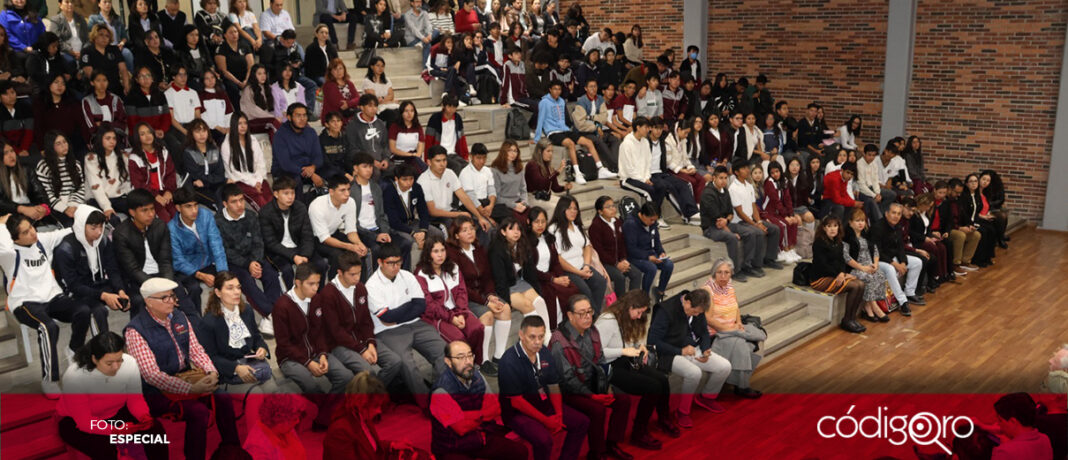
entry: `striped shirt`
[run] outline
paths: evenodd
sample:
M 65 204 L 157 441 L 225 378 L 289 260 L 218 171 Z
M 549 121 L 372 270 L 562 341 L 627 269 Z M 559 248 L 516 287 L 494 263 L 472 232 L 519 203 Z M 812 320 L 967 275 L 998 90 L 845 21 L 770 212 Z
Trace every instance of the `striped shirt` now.
M 58 212 L 64 212 L 68 207 L 80 205 L 85 203 L 85 187 L 84 180 L 79 180 L 79 186 L 75 187 L 74 180 L 68 173 L 67 168 L 63 167 L 62 160 L 58 172 L 62 187 L 57 191 L 53 185 L 51 169 L 45 160 L 40 160 L 36 169 L 37 176 L 45 191 L 52 209 Z M 79 178 L 83 177 L 80 163 L 75 162 L 74 165 Z

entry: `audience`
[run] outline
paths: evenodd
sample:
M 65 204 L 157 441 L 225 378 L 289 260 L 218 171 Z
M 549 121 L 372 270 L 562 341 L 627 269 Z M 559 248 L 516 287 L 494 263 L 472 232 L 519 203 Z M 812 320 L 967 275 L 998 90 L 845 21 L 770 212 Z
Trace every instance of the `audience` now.
M 371 156 L 365 153 L 356 153 L 355 160 L 354 179 L 350 190 L 361 199 L 354 199 L 358 237 L 370 254 L 376 254 L 380 245 L 392 243 L 400 249 L 406 270 L 411 267 L 410 256 L 413 239 L 406 233 L 397 232 L 392 230 L 383 205 L 382 192 L 378 181 L 372 179 L 376 170 Z M 369 269 L 377 264 L 368 263 Z
M 296 200 L 296 183 L 291 177 L 279 177 L 274 182 L 274 199 L 263 206 L 259 213 L 260 226 L 264 247 L 264 256 L 267 262 L 280 273 L 287 289 L 293 286 L 294 267 L 303 263 L 310 262 L 323 272 L 327 270 L 326 261 L 316 253 L 316 237 L 311 223 L 307 205 Z
M 485 331 L 484 326 L 479 319 L 491 310 L 483 305 L 479 312 L 472 310 L 468 301 L 468 291 L 457 265 L 448 259 L 445 240 L 439 236 L 433 236 L 428 240 L 422 252 L 414 274 L 426 300 L 426 308 L 421 318 L 436 329 L 446 343 L 462 341 L 473 347 L 474 363 L 483 363 L 482 347 Z
M 711 292 L 711 307 L 704 313 L 709 334 L 713 337 L 711 351 L 730 362 L 731 371 L 725 382 L 733 385 L 735 394 L 745 398 L 755 399 L 760 397 L 762 393 L 750 387 L 750 379 L 762 357 L 756 351 L 760 343 L 767 339 L 767 332 L 757 324 L 743 320 L 740 314 L 739 305 L 731 278 L 733 271 L 733 265 L 728 259 L 719 259 L 712 263 L 712 275 L 703 287 Z
M 729 186 L 728 191 L 734 211 L 734 215 L 729 226 L 731 232 L 742 235 L 743 246 L 746 251 L 742 272 L 746 275 L 759 278 L 765 275 L 763 268 L 782 269 L 782 265 L 776 261 L 779 250 L 780 232 L 778 227 L 774 225 L 768 226 L 764 224 L 756 197 L 756 187 L 748 181 L 751 168 L 746 160 L 735 160 L 732 166 L 735 177 Z M 750 245 L 745 243 L 748 236 L 754 244 Z
M 200 318 L 202 285 L 210 287 L 214 285 L 214 276 L 217 272 L 230 270 L 228 262 L 227 251 L 215 219 L 210 210 L 198 203 L 191 188 L 183 187 L 176 192 L 175 199 L 179 213 L 168 224 L 174 268 L 178 278 L 176 279 L 187 292 L 196 308 L 195 316 Z

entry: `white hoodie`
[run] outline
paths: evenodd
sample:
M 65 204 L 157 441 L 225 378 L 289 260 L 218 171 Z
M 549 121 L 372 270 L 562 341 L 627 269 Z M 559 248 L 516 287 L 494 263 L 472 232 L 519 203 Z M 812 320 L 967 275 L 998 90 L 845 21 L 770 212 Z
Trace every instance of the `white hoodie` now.
M 97 208 L 86 205 L 82 205 L 77 208 L 75 214 L 72 229 L 75 237 L 82 245 L 86 253 L 89 267 L 95 281 L 101 272 L 101 267 L 99 249 L 103 236 L 99 237 L 91 244 L 86 241 L 85 232 L 85 227 L 87 219 L 92 212 L 100 212 Z
M 29 246 L 22 246 L 14 243 L 6 225 L 0 225 L 0 267 L 4 271 L 7 284 L 8 295 L 7 304 L 10 309 L 17 308 L 25 302 L 48 302 L 63 292 L 56 280 L 51 266 L 54 248 L 73 230 L 65 229 L 41 233 L 37 235 L 40 246 L 36 243 Z M 17 273 L 15 271 L 16 258 L 20 261 Z

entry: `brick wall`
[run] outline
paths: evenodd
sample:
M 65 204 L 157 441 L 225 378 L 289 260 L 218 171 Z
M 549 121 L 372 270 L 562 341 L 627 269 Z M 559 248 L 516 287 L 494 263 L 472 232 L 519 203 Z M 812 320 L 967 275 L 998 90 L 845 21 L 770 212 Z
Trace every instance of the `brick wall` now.
M 929 173 L 939 177 L 959 177 L 982 168 L 994 168 L 1003 174 L 1008 192 L 1008 206 L 1033 222 L 1041 220 L 1047 182 L 1068 10 L 1068 4 L 1062 0 L 1015 2 L 969 0 L 950 2 L 922 0 L 918 4 L 913 69 L 906 130 L 924 139 Z
M 582 6 L 584 15 L 593 30 L 609 27 L 615 32 L 629 33 L 632 26 L 639 23 L 642 27 L 643 39 L 643 56 L 649 60 L 654 60 L 661 52 L 669 47 L 676 47 L 676 60 L 682 60 L 681 54 L 677 52 L 683 45 L 683 0 L 640 1 L 634 0 L 561 0 L 558 10 L 562 18 L 572 4 L 577 3 Z
M 803 0 L 788 2 L 772 0 L 718 0 L 711 4 L 709 17 L 708 76 L 724 71 L 732 80 L 745 75 L 752 82 L 757 74 L 763 73 L 771 80 L 770 88 L 775 99 L 789 101 L 793 116 L 802 117 L 807 104 L 815 100 L 824 107 L 828 124 L 833 130 L 842 125 L 854 113 L 864 118 L 864 128 L 858 141 L 878 143 L 882 104 L 882 86 L 885 57 L 888 5 L 886 1 L 842 0 L 821 1 Z

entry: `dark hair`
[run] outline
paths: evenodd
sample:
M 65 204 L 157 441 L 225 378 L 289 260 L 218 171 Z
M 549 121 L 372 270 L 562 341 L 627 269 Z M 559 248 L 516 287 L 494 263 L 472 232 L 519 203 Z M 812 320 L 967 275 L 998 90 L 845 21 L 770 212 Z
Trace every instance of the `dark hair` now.
M 292 177 L 287 175 L 275 177 L 272 186 L 273 191 L 288 190 L 296 190 L 297 185 L 296 181 Z
M 524 316 L 519 329 L 524 330 L 528 328 L 545 328 L 546 326 L 545 322 L 540 316 L 536 315 Z
M 1008 420 L 1015 419 L 1022 425 L 1028 427 L 1035 427 L 1036 406 L 1034 401 L 1029 394 L 1021 392 L 1004 395 L 994 403 L 994 410 L 1001 419 Z
M 855 220 L 863 220 L 867 221 L 868 216 L 862 208 L 854 208 L 848 212 L 848 218 L 846 224 L 840 227 L 839 233 L 842 235 L 842 240 L 849 245 L 849 253 L 851 258 L 858 260 L 860 246 L 858 236 L 867 239 L 870 233 L 870 228 L 866 226 L 864 230 L 858 235 L 849 223 Z M 874 260 L 876 247 L 873 243 L 869 240 L 868 251 Z
M 849 119 L 845 125 L 847 132 L 855 136 L 859 136 L 861 134 L 861 130 L 863 123 L 862 118 L 858 115 L 853 114 Z M 854 120 L 858 120 L 861 122 L 861 126 L 854 131 L 852 127 Z
M 660 212 L 656 204 L 651 201 L 647 201 L 639 208 L 638 213 L 644 216 L 649 217 L 660 216 Z
M 470 224 L 477 229 L 477 225 L 471 216 L 467 214 L 463 214 L 453 219 L 451 224 L 448 229 L 447 238 L 448 243 L 456 247 L 461 247 L 460 243 L 458 239 L 458 234 L 464 224 Z M 472 242 L 472 247 L 480 246 L 477 238 Z
M 262 64 L 254 64 L 250 70 L 247 84 L 251 89 L 253 97 L 253 102 L 260 108 L 267 111 L 274 111 L 274 100 L 272 92 L 269 87 L 270 75 L 266 67 Z M 268 78 L 262 85 L 257 82 L 256 74 L 259 69 L 263 69 Z
M 864 146 L 863 151 L 865 154 L 869 152 L 873 152 L 878 153 L 879 151 L 878 147 L 874 144 L 869 143 Z
M 296 265 L 295 269 L 294 274 L 295 279 L 299 281 L 306 281 L 310 276 L 315 275 L 322 275 L 319 270 L 314 263 L 306 262 L 301 264 Z
M 610 196 L 606 195 L 602 195 L 597 198 L 595 202 L 595 211 L 602 211 L 606 203 L 613 200 Z
M 127 206 L 130 211 L 146 206 L 155 204 L 155 199 L 151 192 L 137 187 L 127 194 Z
M 242 189 L 235 183 L 229 183 L 222 186 L 219 193 L 221 198 L 224 203 L 230 200 L 231 197 L 238 196 L 244 197 Z
M 473 144 L 470 150 L 470 156 L 485 156 L 488 154 L 488 150 L 483 143 L 479 142 Z
M 66 172 L 68 179 L 73 182 L 73 190 L 79 190 L 83 184 L 83 176 L 77 160 L 74 157 L 71 144 L 69 138 L 64 134 L 57 130 L 53 130 L 45 133 L 43 149 L 44 151 L 43 160 L 48 168 L 49 175 L 48 180 L 54 192 L 57 196 L 62 193 L 63 185 L 63 181 L 61 175 L 61 168 Z M 62 160 L 62 166 L 57 152 L 55 151 L 54 144 L 61 137 L 68 141 L 68 152 Z M 38 178 L 43 182 L 47 178 Z
M 443 236 L 432 234 L 427 237 L 416 266 L 417 270 L 425 274 L 428 278 L 433 279 L 437 276 L 434 270 L 431 254 L 434 246 L 440 243 L 445 250 L 449 249 Z M 442 274 L 451 274 L 456 268 L 456 263 L 447 257 L 441 265 Z
M 384 71 L 380 76 L 381 80 L 377 82 L 374 73 L 372 69 L 376 64 L 381 63 L 385 64 L 384 59 L 380 56 L 375 56 L 371 58 L 371 59 L 367 68 L 366 78 L 371 81 L 376 83 L 387 84 L 389 83 Z
M 88 225 L 101 225 L 105 223 L 106 219 L 105 215 L 100 210 L 93 210 L 87 218 L 85 224 Z
M 549 227 L 555 226 L 560 235 L 561 246 L 564 251 L 570 250 L 575 242 L 571 241 L 568 229 L 569 224 L 574 225 L 582 234 L 585 241 L 582 246 L 589 244 L 589 239 L 584 230 L 581 215 L 580 206 L 576 198 L 570 195 L 565 195 L 560 197 L 553 212 Z M 576 207 L 576 217 L 573 222 L 568 222 L 566 213 L 572 204 Z
M 980 172 L 980 176 L 985 175 L 990 176 L 991 181 L 989 186 L 983 190 L 984 195 L 991 199 L 995 197 L 1002 198 L 1003 200 L 1005 191 L 1003 181 L 1000 175 L 995 170 L 989 169 L 985 169 Z
M 347 271 L 353 267 L 362 267 L 362 258 L 354 252 L 348 251 L 342 251 L 337 258 L 337 266 L 336 268 L 339 273 Z
M 199 118 L 195 118 L 184 126 L 187 131 L 186 140 L 183 147 L 186 151 L 191 149 L 199 153 L 193 134 L 195 131 L 202 130 L 206 131 L 208 135 L 205 141 L 205 146 L 207 151 L 217 147 L 212 135 L 211 134 L 211 129 L 203 119 Z
M 242 113 L 234 113 L 231 119 L 229 131 L 227 138 L 230 147 L 231 165 L 235 171 L 239 171 L 252 172 L 255 168 L 254 164 L 255 158 L 253 152 L 252 144 L 251 129 L 246 129 L 245 136 L 240 136 L 239 131 L 239 123 L 242 118 L 248 123 L 248 117 Z M 243 149 L 241 146 L 242 139 L 246 145 Z
M 374 165 L 374 158 L 369 154 L 362 152 L 357 152 L 353 157 L 353 164 L 357 166 L 360 165 Z
M 116 145 L 113 150 L 113 154 L 120 155 L 116 162 L 116 167 L 118 174 L 117 179 L 124 182 L 129 180 L 129 174 L 126 162 L 121 158 L 122 152 L 118 143 L 118 134 L 113 125 L 109 122 L 104 122 L 98 128 L 98 130 L 92 141 L 93 152 L 97 155 L 98 161 L 98 168 L 103 174 L 102 178 L 107 178 L 111 176 L 111 172 L 107 163 L 107 159 L 102 142 L 105 134 L 110 133 L 116 136 Z
M 633 119 L 632 125 L 635 129 L 640 126 L 644 126 L 648 127 L 651 124 L 649 119 L 642 116 L 638 116 Z M 632 81 L 627 83 L 633 83 Z
M 403 128 L 406 128 L 403 118 L 403 114 L 407 107 L 411 105 L 413 112 L 412 127 L 417 128 L 421 127 L 418 110 L 413 102 L 409 100 L 405 100 L 400 103 L 397 112 L 397 116 L 394 122 L 396 124 Z
M 815 237 L 832 244 L 837 244 L 841 242 L 843 238 L 844 229 L 840 218 L 832 214 L 823 218 L 820 222 L 815 233 Z M 826 227 L 832 224 L 837 225 L 839 230 L 833 239 L 828 236 L 826 232 Z
M 417 171 L 414 166 L 406 163 L 402 163 L 395 168 L 394 175 L 396 179 L 407 177 L 415 178 Z
M 847 161 L 847 162 L 842 165 L 841 166 L 841 170 L 844 172 L 849 172 L 853 174 L 855 176 L 857 173 L 857 167 L 855 163 L 851 163 Z
M 788 102 L 783 100 L 779 100 L 775 105 L 775 111 L 776 111 L 780 110 L 783 105 L 788 105 Z
M 440 155 L 446 155 L 447 157 L 448 153 L 444 146 L 438 145 L 434 145 L 429 148 L 426 153 L 428 162 L 429 161 Z
M 650 311 L 650 299 L 648 294 L 639 289 L 633 289 L 628 291 L 615 302 L 610 305 L 606 305 L 602 314 L 611 313 L 618 324 L 623 340 L 628 343 L 635 342 L 640 342 L 646 334 L 646 318 Z M 634 320 L 630 318 L 629 311 L 636 308 L 648 308 L 640 319 Z
M 30 222 L 28 217 L 22 214 L 18 213 L 13 213 L 10 217 L 6 223 L 6 227 L 12 239 L 13 240 L 17 240 L 19 236 L 18 229 L 22 222 Z
M 239 279 L 232 272 L 224 270 L 215 274 L 211 292 L 205 310 L 205 314 L 212 314 L 219 317 L 223 316 L 221 300 L 215 293 L 215 290 L 221 290 L 227 281 Z M 246 306 L 244 302 L 239 298 L 237 307 L 239 312 L 243 312 Z
M 378 260 L 383 261 L 390 258 L 397 257 L 399 258 L 403 256 L 400 249 L 397 245 L 390 243 L 385 243 L 380 245 L 378 251 L 373 255 Z
M 717 175 L 722 173 L 724 174 L 728 174 L 729 176 L 729 171 L 726 166 L 718 165 L 720 166 L 716 166 L 713 170 L 713 175 Z M 797 158 L 796 156 L 795 159 Z
M 187 203 L 196 202 L 196 192 L 191 187 L 191 185 L 187 185 L 179 188 L 173 192 L 173 204 L 176 206 L 180 206 Z
M 93 337 L 86 343 L 76 351 L 72 359 L 75 364 L 79 367 L 89 371 L 96 369 L 96 365 L 93 362 L 93 358 L 100 360 L 106 355 L 112 353 L 123 352 L 125 347 L 125 341 L 124 337 L 114 332 L 108 331 L 100 333 Z
M 451 93 L 445 93 L 442 97 L 441 101 L 441 105 L 443 108 L 447 106 L 457 107 L 459 101 L 457 96 Z
M 341 186 L 350 184 L 350 181 L 342 174 L 336 174 L 327 178 L 326 183 L 328 190 L 333 190 Z
M 779 163 L 775 161 L 771 161 L 767 168 L 767 179 L 772 181 L 777 184 L 780 189 L 784 186 L 786 182 L 786 178 L 784 173 L 783 168 Z M 780 171 L 780 177 L 778 181 L 773 180 L 771 172 L 773 169 Z
M 287 117 L 292 117 L 298 109 L 303 109 L 307 112 L 307 107 L 304 103 L 298 102 L 290 104 L 287 108 L 286 113 Z
M 690 302 L 692 306 L 700 309 L 703 311 L 707 310 L 710 305 L 711 298 L 708 291 L 704 289 L 696 289 L 685 293 L 684 298 Z
M 373 105 L 378 106 L 378 100 L 376 96 L 368 93 L 365 93 L 359 97 L 357 105 L 360 107 L 364 107 L 368 105 Z
M 732 171 L 735 173 L 742 169 L 750 168 L 751 165 L 749 160 L 738 158 L 731 163 Z
M 501 232 L 517 225 L 521 230 L 523 227 L 514 216 L 508 216 L 500 221 L 493 235 L 491 244 L 499 244 L 505 247 L 512 259 L 512 262 L 522 267 L 527 262 L 529 255 L 526 239 L 522 232 L 519 240 L 513 248 Z

